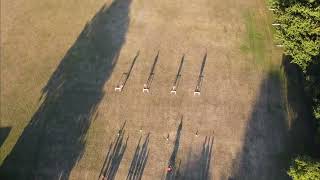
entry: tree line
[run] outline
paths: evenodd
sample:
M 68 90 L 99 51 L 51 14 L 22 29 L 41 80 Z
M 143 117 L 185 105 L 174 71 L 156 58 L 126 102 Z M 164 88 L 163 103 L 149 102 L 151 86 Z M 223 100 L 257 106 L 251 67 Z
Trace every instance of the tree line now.
M 308 98 L 310 98 L 312 106 L 313 116 L 315 120 L 316 131 L 315 144 L 314 148 L 319 148 L 320 142 L 320 0 L 269 0 L 270 7 L 273 11 L 275 18 L 275 22 L 274 24 L 276 29 L 275 40 L 284 47 L 284 52 L 290 59 L 291 63 L 298 65 L 304 77 L 304 81 L 302 85 Z M 294 159 L 287 173 L 291 177 L 295 180 L 316 180 L 320 179 L 320 162 L 317 158 L 305 155 L 302 155 Z M 315 152 L 320 152 L 320 149 L 315 149 Z

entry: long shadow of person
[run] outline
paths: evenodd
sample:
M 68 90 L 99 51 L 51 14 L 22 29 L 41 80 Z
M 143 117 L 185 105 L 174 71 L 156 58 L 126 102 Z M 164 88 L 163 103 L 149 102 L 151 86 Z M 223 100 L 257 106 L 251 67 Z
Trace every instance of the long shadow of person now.
M 191 180 L 195 179 L 200 180 L 208 180 L 212 178 L 211 170 L 210 168 L 212 156 L 213 148 L 214 137 L 212 136 L 206 136 L 201 149 L 201 153 L 197 153 L 190 155 L 188 162 L 184 164 L 180 167 L 179 173 L 176 173 L 176 175 L 175 179 L 187 180 L 191 179 Z
M 183 117 L 182 115 L 180 122 L 180 123 L 177 130 L 175 142 L 172 154 L 171 155 L 168 164 L 168 171 L 166 175 L 166 179 L 169 180 L 173 179 L 175 176 L 176 162 L 176 158 L 178 151 L 180 143 L 181 132 L 183 123 Z
M 142 147 L 140 144 L 141 140 L 141 136 L 140 138 L 134 154 L 134 156 L 130 166 L 128 174 L 126 179 L 129 180 L 139 180 L 141 179 L 147 162 L 149 154 L 149 150 L 148 146 L 149 142 L 150 132 L 145 139 L 144 144 L 143 142 Z
M 200 175 L 199 180 L 209 180 L 210 178 L 210 165 L 212 156 L 212 152 L 214 137 L 210 136 L 209 137 L 205 137 L 205 141 L 204 141 L 200 158 Z
M 100 173 L 99 178 L 102 177 L 103 180 L 111 180 L 115 179 L 115 177 L 121 162 L 127 146 L 128 138 L 130 137 L 127 137 L 125 143 L 123 143 L 124 136 L 125 134 L 125 129 L 124 131 L 125 122 L 124 124 L 121 129 L 120 129 L 116 139 L 115 139 L 114 143 L 111 143 L 109 147 L 109 151 L 108 152 L 104 163 Z
M 118 55 L 124 42 L 129 23 L 129 8 L 132 0 L 114 0 L 110 6 L 103 6 L 86 26 L 70 49 L 68 51 L 46 85 L 43 89 L 42 103 L 24 130 L 10 154 L 6 158 L 0 168 L 0 179 L 68 179 L 71 171 L 78 161 L 82 156 L 85 146 L 85 136 L 91 123 L 91 120 L 99 103 L 104 96 L 103 87 L 108 80 L 117 61 Z

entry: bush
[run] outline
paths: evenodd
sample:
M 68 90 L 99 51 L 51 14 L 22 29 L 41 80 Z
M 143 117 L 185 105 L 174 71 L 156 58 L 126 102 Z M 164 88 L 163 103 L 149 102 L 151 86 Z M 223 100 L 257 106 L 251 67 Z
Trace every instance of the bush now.
M 320 162 L 315 161 L 310 158 L 306 156 L 302 156 L 304 157 L 299 157 L 294 160 L 288 172 L 288 175 L 294 180 L 319 180 L 320 178 Z

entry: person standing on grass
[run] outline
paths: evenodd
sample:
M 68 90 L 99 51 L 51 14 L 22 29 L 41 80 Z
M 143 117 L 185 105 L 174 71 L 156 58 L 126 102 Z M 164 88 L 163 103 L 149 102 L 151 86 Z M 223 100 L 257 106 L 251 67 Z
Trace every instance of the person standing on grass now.
M 173 168 L 170 164 L 167 168 L 167 173 L 169 173 L 173 172 Z

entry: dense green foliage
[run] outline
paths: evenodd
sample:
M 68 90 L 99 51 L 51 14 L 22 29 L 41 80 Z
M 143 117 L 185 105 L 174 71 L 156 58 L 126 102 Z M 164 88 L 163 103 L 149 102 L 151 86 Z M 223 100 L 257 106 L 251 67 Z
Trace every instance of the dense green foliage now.
M 276 40 L 284 46 L 285 54 L 291 56 L 291 62 L 299 65 L 304 74 L 305 80 L 301 86 L 304 86 L 307 96 L 309 96 L 312 103 L 313 114 L 316 120 L 317 128 L 315 143 L 319 145 L 320 143 L 320 0 L 270 0 L 270 6 L 276 10 L 274 11 L 275 17 L 275 23 L 281 24 L 276 26 Z M 288 173 L 294 180 L 316 180 L 320 179 L 320 162 L 317 162 L 306 157 L 297 157 L 294 161 Z
M 277 10 L 275 10 L 275 22 L 281 24 L 276 27 L 276 37 L 284 46 L 286 55 L 290 56 L 293 63 L 297 64 L 301 68 L 305 75 L 305 83 L 304 85 L 307 93 L 310 97 L 313 103 L 313 108 L 314 116 L 318 121 L 318 138 L 317 142 L 320 143 L 320 0 L 271 0 L 270 5 Z
M 308 157 L 299 157 L 294 160 L 294 161 L 288 172 L 288 173 L 293 179 L 294 180 L 319 180 L 320 178 L 320 163 L 315 161 L 314 161 Z
M 276 37 L 278 41 L 284 45 L 286 54 L 292 56 L 292 62 L 297 64 L 301 67 L 303 71 L 306 71 L 309 65 L 310 65 L 316 61 L 320 51 L 320 6 L 316 2 L 310 3 L 304 1 L 300 2 L 291 0 L 281 1 L 281 3 L 276 4 L 277 9 L 279 10 L 275 11 L 276 17 L 275 21 L 280 24 L 277 29 Z M 289 5 L 288 6 L 288 2 L 296 2 Z

